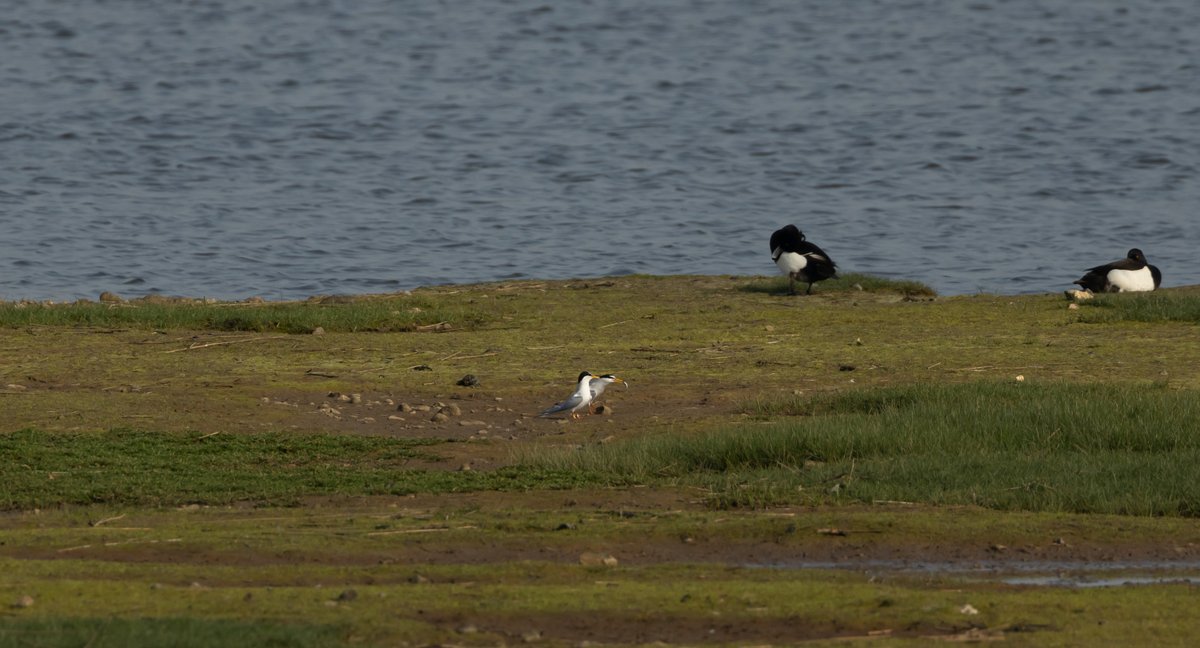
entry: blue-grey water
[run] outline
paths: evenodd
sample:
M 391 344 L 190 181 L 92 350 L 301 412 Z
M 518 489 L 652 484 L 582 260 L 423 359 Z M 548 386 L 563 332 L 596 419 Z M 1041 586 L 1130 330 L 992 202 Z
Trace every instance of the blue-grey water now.
M 112 290 L 128 297 L 155 292 L 196 296 L 294 298 L 331 293 L 383 292 L 430 284 L 641 273 L 767 274 L 776 272 L 766 248 L 771 230 L 793 221 L 847 270 L 925 281 L 943 294 L 1043 292 L 1064 289 L 1086 269 L 1140 246 L 1171 285 L 1200 283 L 1200 220 L 1200 3 L 1189 0 L 653 0 L 528 1 L 518 0 L 6 0 L 0 29 L 0 299 L 73 299 Z

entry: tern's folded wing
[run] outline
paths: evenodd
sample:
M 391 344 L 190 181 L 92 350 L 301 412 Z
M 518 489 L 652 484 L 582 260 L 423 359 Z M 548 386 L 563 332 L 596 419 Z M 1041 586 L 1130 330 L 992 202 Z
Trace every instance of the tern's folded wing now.
M 582 401 L 582 396 L 575 394 L 569 398 L 545 410 L 538 415 L 541 416 L 547 416 L 556 413 L 571 410 L 579 406 Z

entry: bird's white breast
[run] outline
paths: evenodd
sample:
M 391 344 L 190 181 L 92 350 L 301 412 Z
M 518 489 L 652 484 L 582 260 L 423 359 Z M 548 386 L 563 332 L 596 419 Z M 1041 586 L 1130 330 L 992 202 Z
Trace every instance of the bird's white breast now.
M 1148 267 L 1137 270 L 1122 270 L 1118 269 L 1110 270 L 1107 275 L 1107 280 L 1121 292 L 1127 292 L 1150 291 L 1154 290 L 1153 276 Z
M 808 260 L 804 255 L 792 252 L 777 252 L 774 256 L 776 264 L 783 273 L 789 275 L 802 271 L 808 264 Z

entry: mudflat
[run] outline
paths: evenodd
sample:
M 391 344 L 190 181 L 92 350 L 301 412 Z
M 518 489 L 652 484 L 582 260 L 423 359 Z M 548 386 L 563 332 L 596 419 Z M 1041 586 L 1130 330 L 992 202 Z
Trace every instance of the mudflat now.
M 941 639 L 1059 645 L 1139 641 L 1184 645 L 1197 629 L 1188 606 L 1200 568 L 1199 500 L 1186 464 L 1196 452 L 1191 406 L 1200 378 L 1196 323 L 1188 314 L 1200 291 L 1179 287 L 1149 296 L 1117 295 L 1073 306 L 1060 295 L 936 297 L 918 284 L 853 276 L 820 284 L 810 296 L 785 296 L 786 281 L 751 277 L 632 277 L 427 288 L 405 294 L 323 298 L 293 303 L 206 303 L 196 300 L 0 305 L 0 405 L 3 409 L 1 643 L 47 645 L 158 643 L 263 645 L 776 644 L 833 641 L 904 643 Z M 581 369 L 625 378 L 604 393 L 600 411 L 575 421 L 535 415 L 571 392 Z

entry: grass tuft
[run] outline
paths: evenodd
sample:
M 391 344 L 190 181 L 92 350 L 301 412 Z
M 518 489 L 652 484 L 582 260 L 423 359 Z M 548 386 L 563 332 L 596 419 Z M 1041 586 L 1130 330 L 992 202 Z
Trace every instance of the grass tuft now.
M 1081 302 L 1089 310 L 1082 312 L 1081 321 L 1092 323 L 1108 323 L 1122 321 L 1155 322 L 1184 322 L 1200 324 L 1200 296 L 1189 294 L 1177 294 L 1153 292 L 1136 294 L 1100 294 L 1094 299 Z
M 1191 478 L 1193 465 L 1200 460 L 1200 401 L 1192 394 L 1157 386 L 984 383 L 906 386 L 748 405 L 749 413 L 774 419 L 769 423 L 735 427 L 695 436 L 656 436 L 541 458 L 540 465 L 622 477 L 643 483 L 671 483 L 707 487 L 718 506 L 758 506 L 787 503 L 865 502 L 895 500 L 942 504 L 972 504 L 1007 510 L 1094 512 L 1143 515 L 1200 515 L 1200 483 Z
M 117 328 L 176 329 L 292 333 L 312 333 L 318 326 L 330 332 L 384 332 L 413 330 L 420 326 L 448 322 L 457 328 L 472 328 L 490 320 L 491 316 L 481 309 L 442 297 L 397 296 L 375 299 L 357 299 L 333 303 L 319 301 L 266 303 L 199 303 L 190 301 L 161 303 L 137 300 L 118 304 L 83 302 L 68 304 L 51 304 L 16 302 L 0 303 L 0 327 L 15 328 L 34 326 L 83 326 Z
M 825 292 L 845 292 L 861 290 L 865 292 L 893 292 L 912 297 L 921 296 L 936 296 L 936 292 L 928 286 L 919 282 L 910 280 L 894 280 L 858 273 L 843 273 L 836 278 L 820 282 L 813 286 L 813 295 Z M 777 294 L 788 292 L 789 280 L 785 276 L 773 277 L 756 279 L 740 288 L 746 292 Z M 805 290 L 806 284 L 797 283 L 797 292 Z

